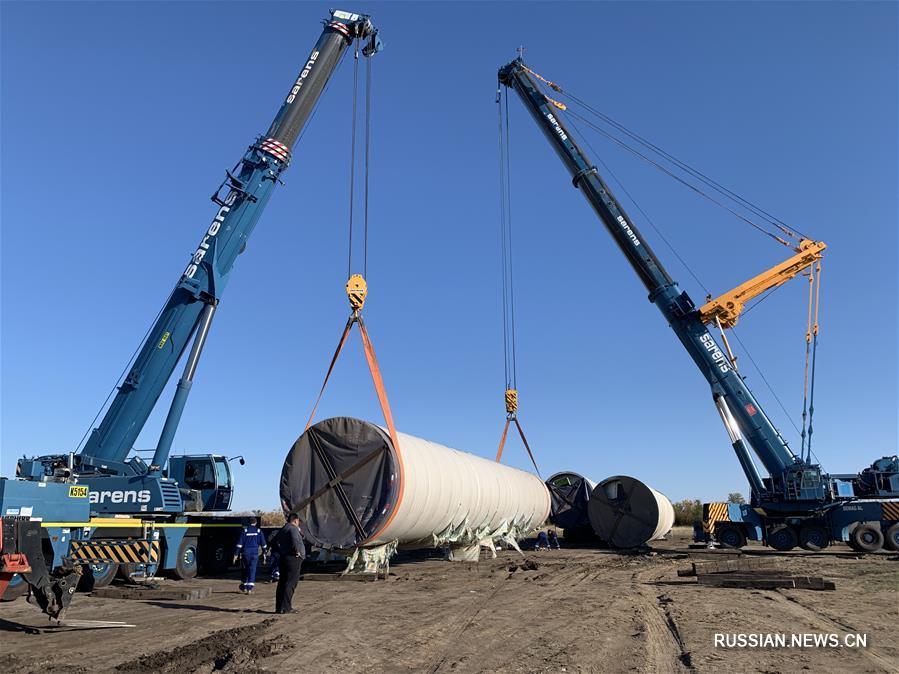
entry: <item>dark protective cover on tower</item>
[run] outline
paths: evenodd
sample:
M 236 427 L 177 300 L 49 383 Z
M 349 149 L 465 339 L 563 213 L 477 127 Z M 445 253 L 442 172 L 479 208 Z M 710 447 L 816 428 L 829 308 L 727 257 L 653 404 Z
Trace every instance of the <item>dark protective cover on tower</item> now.
M 591 526 L 588 514 L 588 506 L 592 486 L 584 476 L 571 472 L 560 472 L 550 477 L 546 482 L 549 489 L 552 501 L 552 506 L 550 519 L 554 525 L 563 529 L 565 538 L 572 541 L 580 541 L 595 540 L 595 535 Z
M 387 433 L 374 424 L 348 417 L 337 417 L 318 422 L 302 434 L 288 452 L 282 471 L 280 483 L 280 499 L 285 512 L 297 511 L 302 519 L 305 536 L 309 543 L 328 549 L 347 549 L 355 547 L 377 532 L 393 511 L 398 497 L 397 464 L 395 453 Z

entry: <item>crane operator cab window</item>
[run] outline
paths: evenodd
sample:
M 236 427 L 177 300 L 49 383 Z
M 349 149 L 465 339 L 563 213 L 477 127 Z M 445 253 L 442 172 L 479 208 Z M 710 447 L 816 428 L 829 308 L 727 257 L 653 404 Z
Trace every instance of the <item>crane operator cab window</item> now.
M 216 477 L 216 483 L 218 488 L 231 488 L 231 473 L 227 461 L 221 457 L 217 457 L 214 462 Z
M 208 458 L 201 460 L 190 460 L 186 462 L 184 472 L 184 479 L 185 483 L 189 488 L 199 490 L 214 489 L 216 486 L 216 470 L 210 460 Z

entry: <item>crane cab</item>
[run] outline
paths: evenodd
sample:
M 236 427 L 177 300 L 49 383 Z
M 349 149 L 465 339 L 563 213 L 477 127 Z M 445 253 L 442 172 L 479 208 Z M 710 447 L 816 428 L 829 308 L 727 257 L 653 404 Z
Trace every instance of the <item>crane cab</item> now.
M 234 488 L 233 477 L 227 456 L 211 455 L 191 455 L 173 456 L 169 458 L 167 476 L 177 482 L 185 502 L 185 509 L 189 510 L 209 512 L 230 510 Z

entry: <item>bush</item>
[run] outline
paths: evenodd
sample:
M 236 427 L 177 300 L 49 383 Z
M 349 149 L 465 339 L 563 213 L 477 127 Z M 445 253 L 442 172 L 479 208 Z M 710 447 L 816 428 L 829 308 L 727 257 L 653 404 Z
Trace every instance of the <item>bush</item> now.
M 232 517 L 239 517 L 248 518 L 254 516 L 258 518 L 260 527 L 280 527 L 284 525 L 286 520 L 281 510 L 264 511 L 260 510 L 253 510 L 251 511 L 241 511 L 232 513 Z
M 272 511 L 257 511 L 256 513 L 259 518 L 261 526 L 268 527 L 280 527 L 284 525 L 286 520 L 282 511 L 280 510 L 274 510 Z
M 675 515 L 675 525 L 693 526 L 694 521 L 701 520 L 702 516 L 702 502 L 698 499 L 686 499 L 672 504 Z

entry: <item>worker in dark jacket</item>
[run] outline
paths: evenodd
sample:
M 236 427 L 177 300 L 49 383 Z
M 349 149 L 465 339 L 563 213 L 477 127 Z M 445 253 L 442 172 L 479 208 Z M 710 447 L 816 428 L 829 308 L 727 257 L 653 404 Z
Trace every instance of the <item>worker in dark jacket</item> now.
M 258 521 L 256 517 L 251 517 L 248 526 L 243 528 L 235 550 L 234 563 L 241 562 L 241 583 L 239 589 L 245 594 L 251 594 L 255 585 L 257 565 L 259 561 L 260 553 L 264 554 L 268 550 L 264 535 L 257 525 Z
M 278 533 L 276 537 L 276 547 L 279 557 L 279 577 L 276 592 L 276 601 L 275 612 L 280 614 L 299 613 L 292 606 L 292 600 L 296 585 L 299 579 L 302 563 L 305 558 L 305 546 L 301 532 L 299 515 L 291 512 L 287 522 Z
M 276 540 L 280 530 L 272 532 L 268 540 L 270 554 L 269 557 L 269 562 L 270 582 L 273 583 L 278 581 L 280 576 L 280 557 L 277 546 Z
M 549 549 L 553 549 L 560 550 L 560 543 L 556 531 L 553 529 L 548 529 L 548 543 Z

